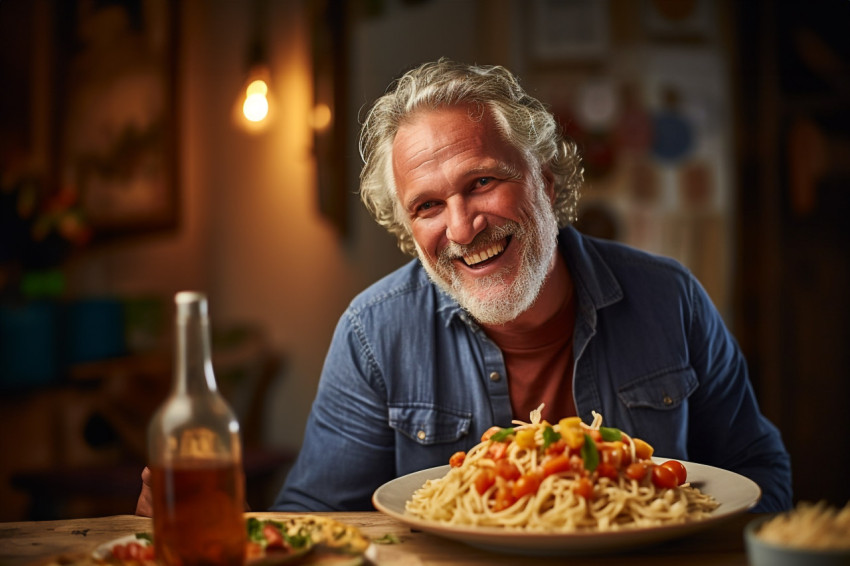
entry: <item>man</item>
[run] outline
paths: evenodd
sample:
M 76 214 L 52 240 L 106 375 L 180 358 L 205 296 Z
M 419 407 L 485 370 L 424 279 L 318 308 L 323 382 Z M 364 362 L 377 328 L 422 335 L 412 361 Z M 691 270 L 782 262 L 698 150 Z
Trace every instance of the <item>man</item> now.
M 529 418 L 530 411 L 545 401 L 543 417 L 552 420 L 576 414 L 589 424 L 593 410 L 602 414 L 607 424 L 649 441 L 660 456 L 696 461 L 736 471 L 755 480 L 764 491 L 759 510 L 780 510 L 791 506 L 789 458 L 776 429 L 760 413 L 740 350 L 698 282 L 677 263 L 609 242 L 584 237 L 568 224 L 574 215 L 582 173 L 574 144 L 563 139 L 551 115 L 540 102 L 527 95 L 508 71 L 500 67 L 476 67 L 441 59 L 408 71 L 370 110 L 361 133 L 361 197 L 378 222 L 398 237 L 401 249 L 419 257 L 358 295 L 341 318 L 332 341 L 306 431 L 302 451 L 273 507 L 282 510 L 369 509 L 372 492 L 385 481 L 414 471 L 447 463 L 452 453 L 472 447 L 489 427 Z
M 763 490 L 759 511 L 790 508 L 790 460 L 776 428 L 760 414 L 742 354 L 700 285 L 680 264 L 611 242 L 584 237 L 571 227 L 583 174 L 574 144 L 562 137 L 553 117 L 540 102 L 527 95 L 505 68 L 470 66 L 442 59 L 408 71 L 370 110 L 361 132 L 361 197 L 377 221 L 397 237 L 401 249 L 418 257 L 358 295 L 342 316 L 333 337 L 298 458 L 272 508 L 276 510 L 369 510 L 374 489 L 395 477 L 447 463 L 454 452 L 471 448 L 492 425 L 507 426 L 544 402 L 543 418 L 552 421 L 576 414 L 589 424 L 593 410 L 602 414 L 605 423 L 648 441 L 660 456 L 700 462 L 732 470 L 754 479 Z

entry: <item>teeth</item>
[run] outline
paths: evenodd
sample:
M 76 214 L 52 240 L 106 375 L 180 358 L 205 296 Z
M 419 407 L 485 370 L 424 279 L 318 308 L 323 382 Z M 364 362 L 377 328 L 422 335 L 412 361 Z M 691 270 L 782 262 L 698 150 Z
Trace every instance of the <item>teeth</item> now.
M 463 256 L 465 263 L 470 266 L 480 263 L 502 252 L 505 248 L 504 241 L 492 245 L 488 248 L 482 251 Z

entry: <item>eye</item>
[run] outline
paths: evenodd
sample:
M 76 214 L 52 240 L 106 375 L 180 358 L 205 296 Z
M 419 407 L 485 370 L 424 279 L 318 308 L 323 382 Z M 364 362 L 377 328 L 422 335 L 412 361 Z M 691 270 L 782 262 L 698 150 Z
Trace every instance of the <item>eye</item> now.
M 428 211 L 432 209 L 438 205 L 438 202 L 432 200 L 430 201 L 426 201 L 422 203 L 416 207 L 416 213 L 423 213 Z
M 494 177 L 481 177 L 476 180 L 476 186 L 480 186 L 479 187 L 488 185 L 494 181 Z

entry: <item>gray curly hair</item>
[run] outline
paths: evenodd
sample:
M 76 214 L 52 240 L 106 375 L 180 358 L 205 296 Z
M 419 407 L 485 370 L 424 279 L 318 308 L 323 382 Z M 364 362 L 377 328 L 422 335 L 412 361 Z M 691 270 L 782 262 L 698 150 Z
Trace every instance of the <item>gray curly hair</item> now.
M 360 196 L 366 207 L 378 223 L 396 237 L 401 251 L 413 255 L 417 254 L 406 217 L 400 209 L 392 167 L 392 146 L 396 133 L 403 122 L 420 109 L 434 109 L 462 104 L 472 104 L 482 114 L 488 108 L 507 141 L 523 152 L 530 165 L 548 166 L 554 178 L 555 201 L 552 206 L 560 228 L 575 220 L 580 188 L 583 180 L 583 170 L 575 143 L 563 135 L 554 117 L 541 102 L 526 93 L 511 72 L 501 66 L 481 66 L 465 64 L 442 58 L 437 61 L 423 64 L 409 71 L 392 83 L 386 93 L 377 99 L 365 117 L 360 134 L 360 153 L 364 163 L 360 178 Z

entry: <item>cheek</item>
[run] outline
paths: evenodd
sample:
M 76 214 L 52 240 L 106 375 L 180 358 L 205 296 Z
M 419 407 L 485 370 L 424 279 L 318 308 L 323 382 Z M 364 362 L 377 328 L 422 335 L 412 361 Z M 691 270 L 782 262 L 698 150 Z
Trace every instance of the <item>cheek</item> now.
M 445 230 L 441 229 L 437 222 L 430 221 L 417 221 L 412 224 L 411 229 L 411 233 L 413 238 L 421 250 L 428 256 L 433 258 L 437 256 L 439 251 L 439 247 L 444 238 Z
M 526 195 L 525 191 L 518 188 L 517 190 L 508 191 L 501 195 L 493 202 L 494 210 L 498 215 L 512 221 L 521 222 L 528 219 L 529 212 L 532 208 L 531 203 L 531 199 Z

